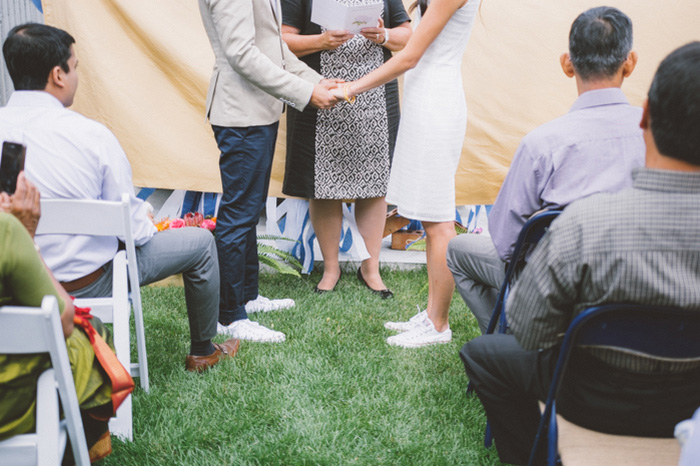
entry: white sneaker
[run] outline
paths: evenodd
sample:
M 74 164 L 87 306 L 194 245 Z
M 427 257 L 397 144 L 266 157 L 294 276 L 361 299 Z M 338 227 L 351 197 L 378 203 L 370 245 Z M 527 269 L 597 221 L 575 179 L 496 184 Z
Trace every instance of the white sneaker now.
M 284 333 L 272 330 L 248 319 L 244 319 L 235 321 L 227 326 L 217 323 L 217 333 L 228 335 L 234 338 L 256 342 L 268 342 L 273 343 L 285 341 L 286 338 Z
M 401 322 L 387 322 L 383 325 L 386 329 L 391 330 L 402 332 L 408 331 L 414 328 L 416 324 L 420 323 L 427 319 L 427 309 L 422 311 L 421 311 L 419 306 L 417 306 L 419 312 L 407 321 Z
M 246 313 L 265 312 L 288 309 L 295 306 L 295 303 L 293 299 L 275 299 L 271 300 L 259 294 L 256 299 L 249 301 L 245 304 Z
M 452 333 L 449 327 L 442 332 L 438 332 L 430 319 L 426 318 L 421 322 L 414 325 L 413 329 L 387 338 L 387 343 L 391 345 L 410 348 L 420 347 L 435 344 L 447 343 L 451 341 Z

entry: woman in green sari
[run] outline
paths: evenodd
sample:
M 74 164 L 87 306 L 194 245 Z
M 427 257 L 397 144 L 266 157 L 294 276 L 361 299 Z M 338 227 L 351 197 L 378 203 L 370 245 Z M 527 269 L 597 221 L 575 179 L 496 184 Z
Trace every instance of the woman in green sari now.
M 39 195 L 35 188 L 24 179 L 24 174 L 20 173 L 15 194 L 11 196 L 0 192 L 0 307 L 8 305 L 40 307 L 44 295 L 55 295 L 58 300 L 63 329 L 90 453 L 91 459 L 98 459 L 112 452 L 106 421 L 112 414 L 111 393 L 111 382 L 99 364 L 87 335 L 73 324 L 74 309 L 71 299 L 45 266 L 35 247 L 32 239 L 39 217 Z M 0 355 L 0 440 L 35 430 L 36 408 L 36 387 L 38 376 L 51 365 L 48 354 L 32 355 Z M 98 319 L 93 318 L 91 322 L 96 331 L 113 347 L 110 334 Z

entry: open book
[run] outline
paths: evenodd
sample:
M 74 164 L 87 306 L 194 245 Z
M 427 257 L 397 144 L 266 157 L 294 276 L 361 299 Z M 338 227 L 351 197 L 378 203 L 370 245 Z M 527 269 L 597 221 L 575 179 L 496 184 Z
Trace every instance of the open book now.
M 313 0 L 312 8 L 311 21 L 329 30 L 346 30 L 353 34 L 359 33 L 361 29 L 368 27 L 377 27 L 379 18 L 382 12 L 383 6 L 383 2 L 361 5 L 350 6 L 341 4 L 335 0 Z

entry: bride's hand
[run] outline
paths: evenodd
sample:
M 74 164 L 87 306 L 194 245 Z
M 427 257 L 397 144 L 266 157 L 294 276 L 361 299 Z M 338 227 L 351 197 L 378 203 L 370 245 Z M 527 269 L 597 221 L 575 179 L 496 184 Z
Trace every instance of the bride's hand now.
M 325 78 L 321 80 L 319 84 L 323 85 L 324 87 L 330 91 L 342 85 L 345 81 L 341 79 L 335 78 Z
M 330 90 L 331 94 L 340 101 L 346 100 L 345 99 L 343 89 L 344 84 L 342 84 Z
M 352 104 L 355 102 L 356 96 L 351 91 L 351 86 L 355 83 L 352 81 L 346 82 L 338 85 L 338 87 L 330 91 L 340 100 L 344 100 Z

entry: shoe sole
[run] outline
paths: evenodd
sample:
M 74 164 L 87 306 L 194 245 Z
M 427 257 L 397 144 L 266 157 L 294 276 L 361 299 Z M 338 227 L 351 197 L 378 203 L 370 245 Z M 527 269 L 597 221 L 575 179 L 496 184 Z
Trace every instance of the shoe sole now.
M 280 343 L 286 341 L 286 336 L 282 335 L 281 337 L 273 338 L 254 339 L 247 337 L 238 335 L 234 332 L 230 332 L 226 327 L 223 327 L 224 331 L 219 329 L 223 326 L 217 326 L 217 334 L 229 336 L 237 339 L 243 341 L 247 341 L 257 343 Z
M 263 312 L 263 313 L 270 312 L 285 310 L 290 309 L 295 307 L 295 304 L 291 305 L 277 308 L 267 309 L 256 309 L 250 310 L 246 309 L 246 312 L 250 314 L 254 313 Z
M 231 334 L 232 338 L 236 338 L 242 341 L 247 341 L 257 343 L 280 343 L 285 341 L 287 337 L 283 336 L 280 338 L 268 338 L 258 339 L 248 338 L 238 335 Z
M 384 328 L 388 330 L 399 332 L 403 333 L 410 330 L 414 328 L 414 326 L 400 328 L 399 326 L 393 326 L 391 322 L 387 322 L 384 324 Z
M 438 344 L 444 344 L 449 343 L 453 340 L 451 339 L 444 341 L 439 341 L 420 343 L 400 343 L 393 340 L 387 339 L 387 343 L 392 346 L 402 347 L 407 348 L 416 348 Z

